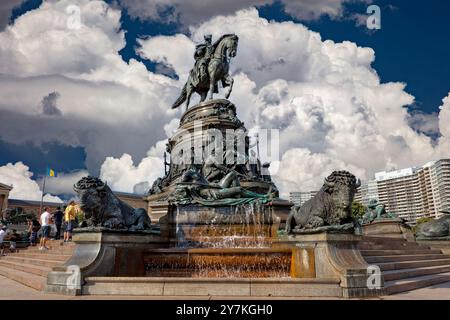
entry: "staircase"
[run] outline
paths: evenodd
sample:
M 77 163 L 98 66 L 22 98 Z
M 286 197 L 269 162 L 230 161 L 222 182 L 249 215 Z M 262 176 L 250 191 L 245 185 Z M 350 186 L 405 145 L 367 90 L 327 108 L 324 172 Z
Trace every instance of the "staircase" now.
M 433 250 L 429 247 L 412 242 L 408 242 L 403 239 L 375 237 L 364 237 L 364 240 L 358 245 L 362 255 L 368 264 L 372 265 L 376 265 L 380 267 L 384 280 L 384 284 L 387 294 L 393 294 L 413 290 L 438 284 L 450 281 L 450 255 L 445 255 L 439 250 Z
M 14 253 L 7 253 L 7 255 L 0 258 L 0 275 L 3 276 L 37 290 L 42 290 L 46 284 L 47 274 L 51 271 L 53 267 L 60 266 L 70 258 L 75 248 L 75 244 L 71 242 L 67 243 L 62 246 L 59 244 L 63 241 L 54 241 L 47 241 L 47 245 L 50 249 L 46 251 L 39 251 L 38 246 L 19 249 Z

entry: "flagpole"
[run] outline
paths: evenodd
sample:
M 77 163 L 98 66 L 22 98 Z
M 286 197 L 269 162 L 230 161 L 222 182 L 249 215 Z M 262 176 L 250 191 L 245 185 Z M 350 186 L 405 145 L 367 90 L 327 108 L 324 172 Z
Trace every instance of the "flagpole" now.
M 41 215 L 42 213 L 43 201 L 45 190 L 45 185 L 47 173 L 47 171 L 44 176 L 43 185 L 41 198 L 40 207 L 39 214 Z

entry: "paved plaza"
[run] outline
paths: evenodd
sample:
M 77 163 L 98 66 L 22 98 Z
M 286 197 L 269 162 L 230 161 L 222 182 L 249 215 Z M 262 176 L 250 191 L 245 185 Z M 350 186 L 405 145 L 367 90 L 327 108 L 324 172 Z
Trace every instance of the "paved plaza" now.
M 162 299 L 171 300 L 207 300 L 211 299 L 216 300 L 238 300 L 240 297 L 226 297 L 188 296 L 179 297 L 175 296 L 156 297 L 148 296 L 69 296 L 54 294 L 49 294 L 32 289 L 0 275 L 0 300 L 103 300 L 107 299 L 112 300 L 122 300 L 126 299 L 133 300 L 158 300 Z M 443 284 L 394 295 L 374 298 L 376 300 L 450 300 L 450 281 Z M 310 300 L 313 298 L 287 298 L 259 297 L 253 300 L 273 300 L 277 299 L 284 300 L 289 300 L 293 299 L 300 300 Z M 335 300 L 338 298 L 325 298 L 319 300 Z M 244 297 L 245 300 L 251 300 L 251 297 Z

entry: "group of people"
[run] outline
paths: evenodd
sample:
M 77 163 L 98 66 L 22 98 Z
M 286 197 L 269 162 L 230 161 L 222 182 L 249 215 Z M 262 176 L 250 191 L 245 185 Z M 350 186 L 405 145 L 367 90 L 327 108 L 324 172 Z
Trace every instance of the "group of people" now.
M 9 251 L 13 253 L 16 249 L 16 241 L 20 241 L 21 237 L 19 233 L 18 233 L 16 229 L 11 230 L 9 230 L 13 232 L 8 232 L 6 225 L 1 224 L 0 227 L 0 256 L 4 256 L 4 251 L 6 247 L 5 242 L 8 241 L 9 243 Z
M 38 221 L 37 219 L 28 219 L 28 231 L 30 235 L 30 245 L 33 246 L 37 245 L 38 232 L 41 231 L 41 235 L 39 243 L 39 250 L 48 250 L 47 242 L 50 238 L 51 229 L 53 224 L 56 229 L 54 240 L 60 240 L 63 221 L 65 224 L 65 228 L 63 237 L 64 241 L 60 243 L 62 245 L 67 242 L 71 241 L 72 233 L 74 227 L 77 220 L 77 216 L 80 211 L 79 207 L 76 205 L 75 201 L 71 201 L 64 211 L 64 214 L 59 206 L 56 211 L 50 213 L 48 208 L 46 206 Z
M 62 245 L 72 240 L 72 232 L 78 221 L 78 217 L 81 210 L 74 200 L 70 202 L 63 212 L 60 207 L 57 207 L 56 211 L 50 212 L 49 208 L 45 207 L 39 218 L 27 218 L 27 229 L 29 236 L 28 240 L 31 246 L 36 246 L 38 241 L 38 235 L 40 235 L 39 244 L 39 250 L 41 251 L 50 249 L 47 246 L 47 242 L 50 238 L 52 228 L 56 230 L 53 239 L 56 240 L 61 240 L 61 231 L 64 223 L 64 230 L 63 237 L 64 241 L 59 244 Z M 6 225 L 2 221 L 0 224 L 0 256 L 4 256 L 4 250 L 8 248 L 10 253 L 16 251 L 16 243 L 20 241 L 26 242 L 28 236 L 25 234 L 22 235 L 15 230 L 8 229 Z

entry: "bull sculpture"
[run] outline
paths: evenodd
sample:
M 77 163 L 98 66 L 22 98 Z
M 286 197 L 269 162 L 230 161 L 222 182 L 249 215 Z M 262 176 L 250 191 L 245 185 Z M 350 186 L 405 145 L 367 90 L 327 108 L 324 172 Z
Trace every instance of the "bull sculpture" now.
M 291 233 L 295 230 L 308 231 L 319 230 L 323 227 L 330 226 L 335 226 L 337 230 L 341 225 L 353 223 L 353 219 L 351 215 L 351 207 L 356 190 L 361 184 L 359 178 L 357 181 L 354 175 L 346 171 L 335 171 L 325 179 L 324 184 L 319 192 L 311 199 L 305 203 L 301 207 L 297 206 L 292 207 L 286 222 L 286 233 Z
M 118 198 L 111 190 L 106 183 L 103 183 L 100 179 L 89 176 L 81 179 L 73 186 L 78 195 L 80 200 L 80 207 L 86 215 L 88 227 L 102 227 L 110 229 L 127 229 L 131 231 L 147 230 L 151 228 L 151 222 L 146 210 L 141 208 L 135 209 Z

